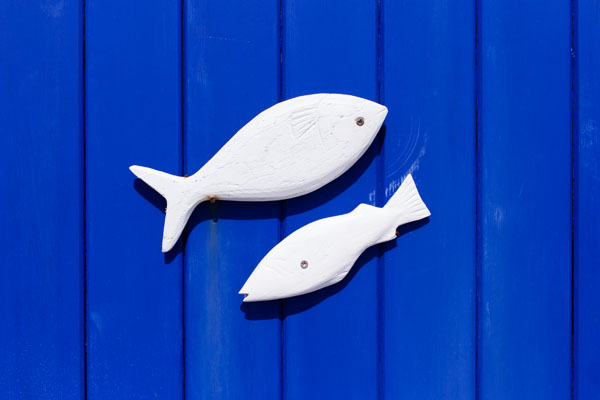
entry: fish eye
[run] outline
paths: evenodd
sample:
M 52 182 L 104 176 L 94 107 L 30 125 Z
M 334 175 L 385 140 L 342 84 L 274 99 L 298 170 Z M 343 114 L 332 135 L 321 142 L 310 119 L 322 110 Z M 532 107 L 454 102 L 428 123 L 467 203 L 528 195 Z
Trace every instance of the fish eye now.
M 356 124 L 359 126 L 363 126 L 364 124 L 364 119 L 363 117 L 359 117 L 355 119 Z

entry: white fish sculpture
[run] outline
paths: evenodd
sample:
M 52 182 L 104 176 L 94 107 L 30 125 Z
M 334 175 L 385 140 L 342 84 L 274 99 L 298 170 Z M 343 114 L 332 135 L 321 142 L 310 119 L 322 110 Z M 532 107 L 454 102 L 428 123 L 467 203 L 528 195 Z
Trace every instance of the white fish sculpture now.
M 152 169 L 135 165 L 129 168 L 133 173 L 166 198 L 167 204 L 162 246 L 162 251 L 167 252 L 175 245 L 195 207 L 203 201 L 217 199 L 239 201 L 263 201 L 282 200 L 306 194 L 319 188 L 338 177 L 352 166 L 364 153 L 374 139 L 387 114 L 387 108 L 377 103 L 354 96 L 339 94 L 315 94 L 294 98 L 277 104 L 260 113 L 237 132 L 203 167 L 190 177 L 179 177 Z
M 309 293 L 341 281 L 348 273 L 358 258 L 368 247 L 394 239 L 396 235 L 396 228 L 401 225 L 428 217 L 430 213 L 420 196 L 410 173 L 397 191 L 382 209 L 362 203 L 349 213 L 315 221 L 295 231 L 273 248 L 257 266 L 239 292 L 244 295 L 243 302 L 264 301 L 285 298 Z

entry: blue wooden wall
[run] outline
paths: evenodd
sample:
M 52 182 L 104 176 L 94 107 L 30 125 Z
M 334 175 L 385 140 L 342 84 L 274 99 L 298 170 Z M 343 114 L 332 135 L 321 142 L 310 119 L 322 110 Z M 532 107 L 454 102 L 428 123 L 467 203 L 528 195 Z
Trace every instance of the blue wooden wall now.
M 0 399 L 539 399 L 599 399 L 600 393 L 600 1 L 426 0 L 412 2 L 385 0 L 186 0 L 180 1 L 36 0 L 0 2 L 0 321 Z M 146 165 L 179 175 L 195 173 L 248 119 L 280 100 L 315 92 L 349 93 L 384 103 L 390 111 L 381 133 L 362 159 L 343 176 L 315 193 L 283 202 L 201 204 L 175 250 L 165 255 L 160 250 L 165 201 L 128 171 L 129 164 Z M 360 203 L 383 205 L 410 171 L 433 215 L 429 220 L 401 230 L 400 239 L 365 252 L 347 279 L 328 289 L 283 301 L 243 304 L 237 292 L 263 255 L 284 236 L 315 219 L 346 212 Z

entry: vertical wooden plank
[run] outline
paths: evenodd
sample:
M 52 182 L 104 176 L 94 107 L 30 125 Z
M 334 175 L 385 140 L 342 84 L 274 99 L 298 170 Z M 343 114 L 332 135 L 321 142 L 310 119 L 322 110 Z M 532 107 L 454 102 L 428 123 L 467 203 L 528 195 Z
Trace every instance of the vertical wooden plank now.
M 478 393 L 480 399 L 532 398 L 565 399 L 571 396 L 571 139 L 570 69 L 571 13 L 569 2 L 499 2 L 480 0 L 478 28 L 480 86 L 478 91 L 479 135 L 479 192 L 478 211 L 480 282 L 479 290 Z
M 133 176 L 127 167 L 138 164 L 177 174 L 181 174 L 181 6 L 175 2 L 143 1 L 124 2 L 108 0 L 87 0 L 86 5 L 86 26 L 87 226 L 87 291 L 88 399 L 131 398 L 181 399 L 183 390 L 182 329 L 182 268 L 180 255 L 160 253 L 165 203 L 161 196 Z
M 575 78 L 574 139 L 575 149 L 574 236 L 575 282 L 574 359 L 575 363 L 574 378 L 575 398 L 581 400 L 597 398 L 600 392 L 600 292 L 600 271 L 598 267 L 600 258 L 600 249 L 597 242 L 600 237 L 600 49 L 600 1 L 575 1 Z
M 338 284 L 320 291 L 285 301 L 284 342 L 284 391 L 286 399 L 331 398 L 358 399 L 375 398 L 377 394 L 377 248 L 372 248 L 363 255 L 346 278 Z M 285 2 L 283 13 L 283 45 L 284 93 L 286 98 L 321 92 L 346 93 L 377 101 L 377 1 L 303 1 L 291 0 Z M 352 169 L 334 182 L 311 194 L 287 201 L 284 228 L 284 236 L 317 219 L 351 211 L 360 203 L 374 204 L 376 192 L 376 159 L 378 138 Z
M 383 100 L 389 109 L 384 149 L 384 193 L 386 201 L 393 195 L 407 174 L 412 173 L 421 194 L 432 214 L 429 221 L 424 221 L 402 228 L 400 238 L 385 249 L 383 271 L 384 303 L 383 386 L 385 398 L 430 399 L 473 399 L 475 395 L 475 159 L 475 11 L 473 1 L 461 1 L 452 4 L 438 0 L 414 2 L 385 1 L 383 8 Z
M 0 330 L 0 399 L 80 399 L 84 396 L 83 261 L 83 138 L 82 90 L 83 74 L 82 2 L 47 1 L 43 2 L 0 2 L 0 174 L 3 190 L 0 199 L 0 244 L 0 316 L 2 323 Z
M 214 204 L 204 203 L 198 207 L 188 227 L 189 236 L 185 245 L 185 324 L 186 396 L 188 400 L 209 398 L 232 399 L 278 399 L 280 394 L 280 311 L 278 302 L 248 304 L 242 305 L 242 297 L 238 292 L 253 269 L 278 239 L 280 208 L 279 203 L 236 203 L 218 201 Z M 188 175 L 194 173 L 205 163 L 247 122 L 262 110 L 278 102 L 279 92 L 279 9 L 277 0 L 267 2 L 188 0 L 185 9 L 185 113 L 185 170 Z

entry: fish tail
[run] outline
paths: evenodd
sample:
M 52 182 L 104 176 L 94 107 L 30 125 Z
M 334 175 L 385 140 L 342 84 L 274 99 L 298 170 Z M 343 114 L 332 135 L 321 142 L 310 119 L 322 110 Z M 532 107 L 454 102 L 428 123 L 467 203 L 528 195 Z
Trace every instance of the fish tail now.
M 197 203 L 188 194 L 185 183 L 186 178 L 173 175 L 149 168 L 134 165 L 129 168 L 135 175 L 163 196 L 167 200 L 167 205 L 163 235 L 162 248 L 162 252 L 167 252 L 173 248 L 182 232 Z
M 398 226 L 425 218 L 431 215 L 429 210 L 421 198 L 415 184 L 411 174 L 409 174 L 404 180 L 399 188 L 383 207 L 386 209 L 391 209 L 400 213 Z

